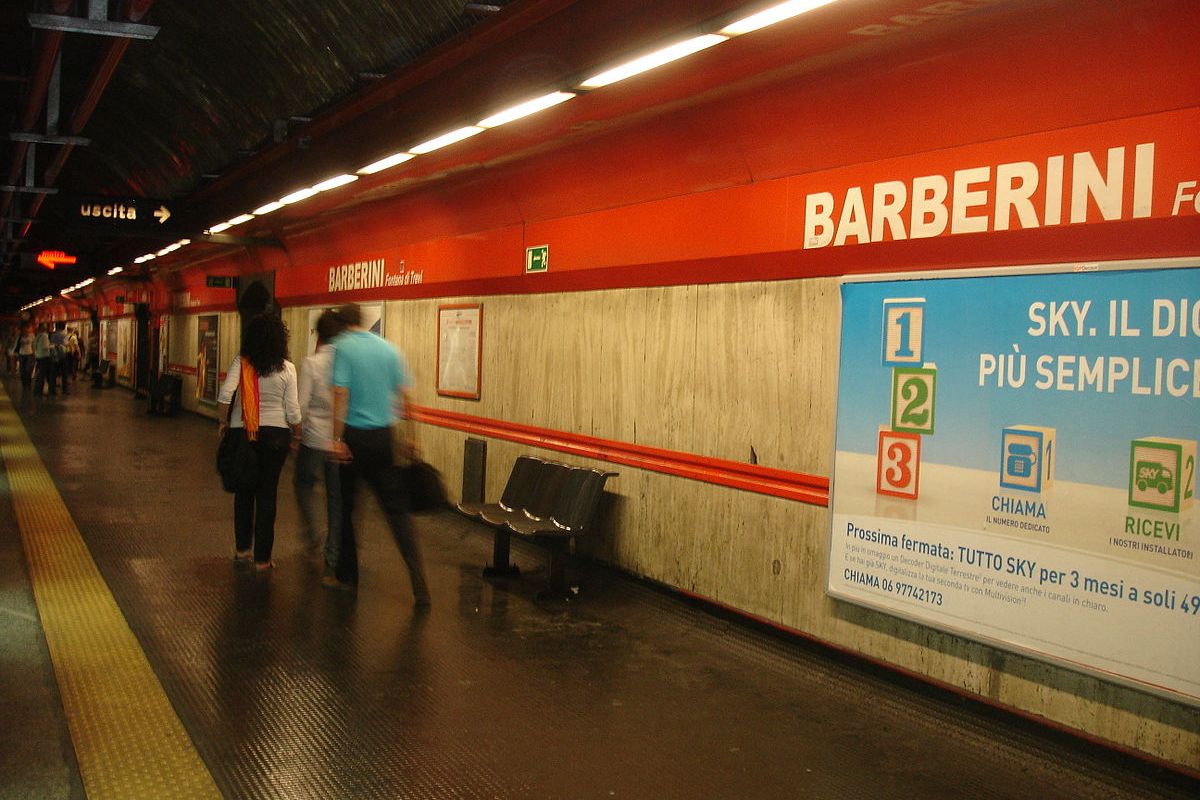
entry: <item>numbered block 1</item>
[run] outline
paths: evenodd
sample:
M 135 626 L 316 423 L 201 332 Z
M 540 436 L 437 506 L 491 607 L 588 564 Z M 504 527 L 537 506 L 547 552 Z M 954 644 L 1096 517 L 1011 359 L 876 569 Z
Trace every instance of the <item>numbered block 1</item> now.
M 894 431 L 930 435 L 934 434 L 934 419 L 936 384 L 936 368 L 928 363 L 925 367 L 913 368 L 893 368 L 892 402 L 891 407 L 891 428 Z
M 1040 492 L 1052 485 L 1054 479 L 1056 455 L 1056 428 L 1017 425 L 1002 429 L 1000 476 L 1000 487 L 1032 492 Z
M 911 499 L 918 499 L 921 456 L 921 436 L 911 433 L 882 430 L 878 434 L 877 473 L 876 490 L 878 494 Z
M 896 298 L 883 300 L 883 324 L 882 363 L 884 367 L 918 366 L 923 363 L 923 345 L 925 298 Z
M 1145 437 L 1131 442 L 1128 502 L 1130 506 L 1174 512 L 1179 512 L 1190 505 L 1194 496 L 1197 444 L 1196 440 L 1177 439 L 1161 437 Z

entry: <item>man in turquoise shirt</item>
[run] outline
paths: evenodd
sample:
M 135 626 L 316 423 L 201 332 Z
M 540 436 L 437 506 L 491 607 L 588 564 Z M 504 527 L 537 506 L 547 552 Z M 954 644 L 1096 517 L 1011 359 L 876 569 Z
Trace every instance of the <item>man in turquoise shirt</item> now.
M 357 304 L 350 303 L 340 308 L 337 313 L 348 329 L 334 340 L 335 350 L 330 383 L 333 388 L 333 457 L 341 462 L 340 480 L 342 491 L 342 539 L 334 575 L 322 580 L 325 585 L 338 588 L 354 588 L 358 580 L 357 548 L 352 518 L 358 478 L 365 480 L 375 494 L 408 568 L 416 606 L 427 607 L 430 601 L 421 555 L 407 512 L 407 491 L 393 462 L 392 429 L 397 417 L 407 417 L 407 393 L 411 380 L 404 358 L 392 344 L 363 328 L 361 310 Z M 410 452 L 414 449 L 410 439 L 405 446 Z

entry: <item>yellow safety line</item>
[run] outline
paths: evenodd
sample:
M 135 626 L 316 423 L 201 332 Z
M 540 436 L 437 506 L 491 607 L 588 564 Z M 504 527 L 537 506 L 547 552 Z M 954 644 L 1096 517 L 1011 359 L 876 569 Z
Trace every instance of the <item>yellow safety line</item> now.
M 29 565 L 32 586 L 59 687 L 86 794 L 92 800 L 112 798 L 215 798 L 222 797 L 108 588 L 12 404 L 0 402 L 0 453 L 6 466 L 16 517 Z M 0 395 L 8 402 L 7 392 L 0 384 Z

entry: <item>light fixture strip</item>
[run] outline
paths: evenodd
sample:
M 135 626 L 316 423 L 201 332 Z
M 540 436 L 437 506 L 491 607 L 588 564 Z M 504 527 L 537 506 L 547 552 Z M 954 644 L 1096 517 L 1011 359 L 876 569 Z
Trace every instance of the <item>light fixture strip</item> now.
M 592 77 L 582 83 L 581 88 L 594 89 L 609 85 L 685 57 L 725 41 L 729 37 L 718 34 L 706 34 L 682 41 L 633 60 Z
M 441 148 L 458 142 L 482 132 L 484 128 L 472 125 L 460 128 L 429 140 L 411 148 L 409 152 L 419 155 L 428 153 Z
M 525 117 L 559 104 L 576 96 L 573 92 L 556 91 L 517 105 L 481 120 L 476 124 L 482 128 L 493 128 Z
M 337 188 L 358 180 L 358 175 L 342 174 L 318 183 L 310 187 L 316 192 L 322 192 Z
M 370 175 L 385 170 L 414 158 L 414 154 L 407 152 L 399 152 L 386 157 L 361 168 L 357 171 L 359 175 Z
M 273 201 L 262 206 L 256 209 L 252 212 L 254 216 L 261 216 L 275 211 L 283 207 L 285 205 L 278 201 Z
M 729 36 L 735 36 L 755 31 L 773 24 L 789 19 L 833 2 L 833 0 L 789 0 L 739 20 L 723 28 L 719 33 Z

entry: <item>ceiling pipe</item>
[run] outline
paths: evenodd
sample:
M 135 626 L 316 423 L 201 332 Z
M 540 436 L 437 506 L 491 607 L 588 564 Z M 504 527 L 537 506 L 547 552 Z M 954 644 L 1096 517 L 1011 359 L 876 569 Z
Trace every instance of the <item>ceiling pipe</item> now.
M 43 109 L 53 71 L 61 50 L 64 34 L 58 31 L 47 31 L 40 36 L 37 60 L 29 83 L 24 105 L 19 121 L 22 132 L 30 132 Z M 7 181 L 8 185 L 16 185 L 24 167 L 29 146 L 29 142 L 15 142 L 14 153 Z M 12 193 L 5 193 L 0 203 L 0 216 L 6 214 L 12 202 Z
M 70 135 L 80 135 L 97 106 L 99 101 L 128 48 L 130 40 L 126 38 L 114 38 L 106 41 L 97 66 L 91 77 L 70 123 Z M 60 147 L 45 172 L 44 185 L 49 186 L 54 184 L 74 149 L 74 145 L 67 144 Z M 143 19 L 155 0 L 128 0 L 123 9 L 123 21 L 138 22 Z M 22 236 L 27 235 L 45 199 L 45 195 L 37 195 L 31 203 L 27 216 L 29 220 L 23 227 Z

